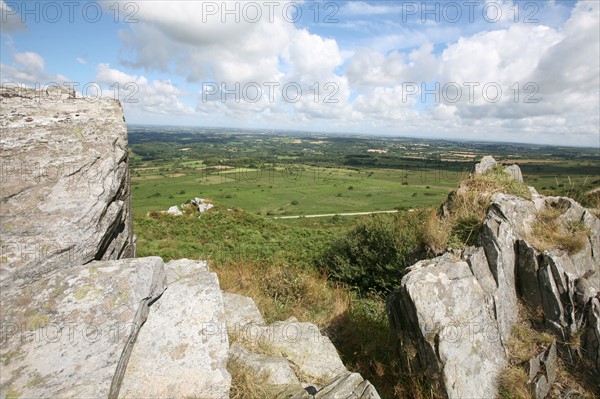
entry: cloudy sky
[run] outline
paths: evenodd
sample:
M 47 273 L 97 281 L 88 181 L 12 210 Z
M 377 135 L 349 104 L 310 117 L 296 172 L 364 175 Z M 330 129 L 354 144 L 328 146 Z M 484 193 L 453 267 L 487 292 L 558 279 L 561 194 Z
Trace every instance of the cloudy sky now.
M 122 101 L 128 123 L 284 129 L 318 132 L 344 132 L 591 146 L 600 147 L 600 6 L 598 1 L 518 1 L 507 0 L 449 1 L 156 1 L 0 1 L 2 16 L 0 69 L 3 84 L 20 83 L 43 86 L 52 82 L 71 85 L 84 95 L 117 97 Z

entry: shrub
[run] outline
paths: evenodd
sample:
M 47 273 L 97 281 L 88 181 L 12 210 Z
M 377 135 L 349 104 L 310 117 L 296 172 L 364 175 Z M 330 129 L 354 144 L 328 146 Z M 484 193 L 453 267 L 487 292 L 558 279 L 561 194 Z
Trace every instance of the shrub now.
M 334 242 L 324 253 L 318 263 L 331 277 L 346 283 L 362 292 L 375 291 L 389 291 L 396 287 L 399 283 L 405 268 L 413 264 L 421 255 L 421 242 L 422 218 L 420 214 L 405 213 L 396 215 L 374 215 Z
M 292 200 L 291 203 L 291 205 L 297 205 L 300 203 L 296 200 Z

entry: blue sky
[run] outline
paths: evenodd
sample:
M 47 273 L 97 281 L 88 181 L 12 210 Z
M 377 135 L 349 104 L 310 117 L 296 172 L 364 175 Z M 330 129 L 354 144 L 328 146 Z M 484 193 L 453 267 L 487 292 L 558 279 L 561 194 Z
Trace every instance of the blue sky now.
M 555 144 L 600 146 L 600 8 L 597 1 L 526 1 L 498 0 L 458 1 L 267 1 L 52 1 L 0 1 L 2 19 L 0 72 L 3 84 L 40 85 L 71 82 L 80 93 L 93 97 L 100 94 L 121 99 L 128 123 L 285 129 L 325 132 L 347 132 Z

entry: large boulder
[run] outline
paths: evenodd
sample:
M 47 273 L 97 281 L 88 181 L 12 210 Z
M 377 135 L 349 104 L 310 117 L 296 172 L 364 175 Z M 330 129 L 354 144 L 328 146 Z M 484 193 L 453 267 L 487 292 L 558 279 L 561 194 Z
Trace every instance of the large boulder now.
M 153 305 L 147 321 L 139 334 L 131 355 L 130 359 L 119 394 L 123 398 L 199 397 L 205 399 L 228 399 L 231 380 L 227 367 L 229 345 L 225 321 L 223 299 L 216 274 L 209 271 L 206 262 L 194 261 L 183 259 L 169 262 L 166 266 L 168 287 L 162 296 Z
M 223 292 L 223 296 L 226 322 L 228 333 L 239 333 L 249 324 L 265 326 L 265 322 L 258 308 L 252 299 L 238 294 Z
M 1 319 L 0 353 L 2 360 L 2 371 L 0 375 L 0 397 L 64 398 L 71 397 L 113 397 L 121 382 L 122 373 L 126 368 L 131 350 L 142 325 L 146 319 L 152 303 L 162 294 L 166 286 L 166 276 L 162 259 L 155 257 L 97 262 L 66 268 L 58 268 L 44 275 L 38 280 L 18 289 L 13 288 L 2 290 L 0 311 Z
M 128 166 L 127 131 L 120 102 L 109 99 L 74 98 L 71 94 L 60 91 L 44 92 L 21 88 L 1 87 L 0 92 L 0 125 L 2 132 L 0 143 L 1 183 L 0 203 L 2 208 L 0 220 L 2 234 L 0 272 L 0 287 L 4 289 L 40 279 L 54 269 L 80 265 L 96 260 L 112 260 L 135 255 L 131 216 L 130 176 Z
M 332 381 L 317 392 L 314 396 L 315 399 L 345 399 L 349 398 L 356 399 L 380 399 L 380 397 L 373 386 L 368 381 L 364 380 L 360 374 L 356 373 L 346 372 Z
M 267 326 L 250 324 L 239 332 L 241 340 L 254 344 L 266 345 L 290 361 L 306 382 L 311 381 L 326 381 L 341 375 L 346 369 L 339 356 L 336 349 L 329 339 L 321 333 L 315 324 L 298 322 L 294 317 L 284 321 L 279 321 Z
M 426 372 L 433 382 L 441 383 L 440 387 L 450 398 L 477 397 L 493 397 L 496 393 L 496 377 L 505 364 L 504 351 L 500 337 L 500 325 L 494 316 L 495 302 L 493 296 L 488 295 L 470 268 L 481 265 L 472 265 L 450 253 L 434 259 L 422 261 L 411 267 L 409 272 L 402 280 L 401 288 L 388 297 L 388 310 L 391 324 L 402 350 L 400 360 L 406 370 L 420 370 Z M 472 383 L 476 377 L 478 383 Z

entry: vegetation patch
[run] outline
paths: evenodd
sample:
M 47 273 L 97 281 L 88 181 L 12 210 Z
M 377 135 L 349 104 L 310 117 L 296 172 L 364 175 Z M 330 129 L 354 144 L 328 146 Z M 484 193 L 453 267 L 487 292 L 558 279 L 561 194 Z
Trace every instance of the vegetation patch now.
M 527 386 L 528 377 L 524 367 L 529 360 L 548 348 L 555 339 L 552 335 L 543 331 L 543 313 L 534 314 L 530 312 L 521 304 L 519 308 L 519 321 L 512 327 L 511 336 L 508 342 L 508 366 L 498 375 L 498 398 L 505 399 L 529 399 L 533 397 Z M 574 397 L 588 399 L 596 398 L 593 389 L 594 380 L 593 371 L 593 367 L 586 367 L 584 359 L 581 364 L 569 365 L 558 359 L 557 364 L 557 377 L 548 397 L 553 398 Z M 560 345 L 566 343 L 556 342 Z
M 227 364 L 227 368 L 231 375 L 232 379 L 230 394 L 230 399 L 269 399 L 272 397 L 266 388 L 267 386 L 266 382 L 268 377 L 266 374 L 257 373 L 257 372 L 244 366 L 243 363 L 235 359 L 230 359 Z
M 459 189 L 449 195 L 447 203 L 447 210 L 446 214 L 438 210 L 432 210 L 425 224 L 423 235 L 424 242 L 428 249 L 437 254 L 443 253 L 447 248 L 454 248 L 461 249 L 467 246 L 476 244 L 491 202 L 491 197 L 497 193 L 504 193 L 518 196 L 530 200 L 531 194 L 526 184 L 512 179 L 504 170 L 503 166 L 497 165 L 481 175 L 476 174 L 462 182 Z
M 395 215 L 374 215 L 362 221 L 351 231 L 337 239 L 324 253 L 323 257 L 319 261 L 321 267 L 327 272 L 330 277 L 348 284 L 363 293 L 373 291 L 383 292 L 390 291 L 398 286 L 405 269 L 420 259 L 424 256 L 421 246 L 421 234 L 424 216 L 422 212 L 405 212 Z
M 500 374 L 498 378 L 498 398 L 503 399 L 532 399 L 533 397 L 527 387 L 528 375 L 522 367 L 512 365 L 505 368 Z
M 562 201 L 558 203 L 548 205 L 539 211 L 533 224 L 531 233 L 527 238 L 534 248 L 541 252 L 553 249 L 557 249 L 565 251 L 571 254 L 577 253 L 583 249 L 589 237 L 589 230 L 581 220 L 565 220 L 561 217 L 568 208 Z

